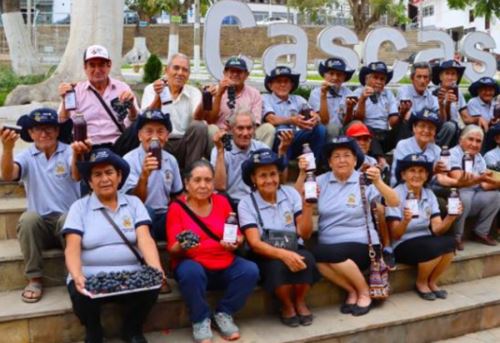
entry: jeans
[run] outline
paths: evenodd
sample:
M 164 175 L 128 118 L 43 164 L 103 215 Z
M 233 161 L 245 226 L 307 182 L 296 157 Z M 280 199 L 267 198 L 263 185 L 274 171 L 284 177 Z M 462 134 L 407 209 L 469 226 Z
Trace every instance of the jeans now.
M 158 242 L 159 241 L 166 241 L 166 213 L 156 213 L 155 210 L 148 206 L 146 206 L 147 211 L 150 216 L 152 221 L 152 225 L 150 229 L 151 236 Z
M 224 294 L 222 298 L 216 306 L 216 313 L 221 312 L 232 315 L 241 309 L 244 305 L 248 297 L 252 292 L 259 278 L 259 270 L 255 263 L 236 256 L 234 261 L 228 268 L 221 270 L 211 270 L 205 269 L 202 265 L 195 261 L 190 259 L 183 260 L 176 268 L 174 272 L 174 277 L 178 283 L 181 294 L 190 312 L 190 319 L 194 324 L 211 317 L 211 311 L 206 299 L 206 290 L 224 290 Z
M 326 141 L 327 135 L 327 130 L 325 126 L 320 124 L 315 126 L 312 130 L 301 130 L 295 131 L 295 134 L 292 143 L 287 152 L 287 157 L 289 161 L 296 158 L 303 153 L 303 143 L 309 143 L 310 147 L 314 154 L 317 161 L 317 165 L 319 165 L 319 161 L 321 160 L 322 148 Z M 278 132 L 275 137 L 274 143 L 273 150 L 277 152 L 281 141 Z

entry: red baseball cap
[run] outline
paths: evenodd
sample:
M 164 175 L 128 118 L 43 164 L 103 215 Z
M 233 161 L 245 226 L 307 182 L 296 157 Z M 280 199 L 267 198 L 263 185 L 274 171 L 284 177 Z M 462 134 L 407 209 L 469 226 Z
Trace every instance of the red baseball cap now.
M 356 122 L 351 123 L 346 131 L 346 136 L 351 137 L 369 136 L 371 137 L 372 135 L 366 125 L 360 121 L 356 121 Z

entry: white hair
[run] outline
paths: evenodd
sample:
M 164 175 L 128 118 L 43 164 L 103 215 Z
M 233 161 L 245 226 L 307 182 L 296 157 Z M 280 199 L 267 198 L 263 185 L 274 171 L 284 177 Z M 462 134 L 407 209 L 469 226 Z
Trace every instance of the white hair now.
M 484 133 L 482 129 L 477 125 L 473 124 L 469 124 L 471 125 L 467 125 L 463 130 L 460 136 L 460 139 L 463 139 L 473 133 L 479 133 L 481 137 L 481 139 L 484 139 Z

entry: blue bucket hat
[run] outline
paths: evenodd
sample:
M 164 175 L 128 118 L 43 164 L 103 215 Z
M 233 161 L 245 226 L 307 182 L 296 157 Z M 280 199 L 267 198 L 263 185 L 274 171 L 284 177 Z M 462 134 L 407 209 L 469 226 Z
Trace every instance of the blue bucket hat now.
M 500 134 L 500 123 L 498 123 L 488 129 L 488 136 L 495 137 L 495 136 Z
M 253 183 L 251 179 L 252 174 L 257 167 L 268 165 L 276 165 L 280 172 L 284 170 L 286 166 L 284 160 L 271 150 L 266 148 L 262 148 L 252 152 L 248 159 L 244 161 L 241 167 L 242 174 L 242 178 L 245 184 L 249 186 L 249 187 L 253 187 Z
M 225 70 L 229 68 L 233 68 L 248 72 L 248 69 L 246 61 L 244 59 L 234 56 L 232 57 L 231 57 L 226 61 L 224 69 Z
M 440 73 L 445 70 L 448 69 L 454 69 L 456 70 L 458 75 L 457 84 L 459 84 L 466 68 L 463 66 L 458 62 L 454 60 L 445 60 L 447 61 L 443 61 L 439 64 L 432 66 L 432 81 L 435 85 L 439 85 L 440 83 Z
M 500 87 L 496 81 L 493 78 L 489 77 L 483 77 L 478 80 L 474 82 L 470 85 L 468 89 L 470 93 L 473 97 L 477 97 L 479 89 L 483 87 L 493 87 L 495 91 L 494 97 L 495 96 L 496 97 L 500 92 Z
M 426 121 L 432 123 L 436 128 L 436 133 L 438 132 L 441 127 L 442 124 L 438 114 L 435 111 L 425 108 L 421 110 L 422 111 L 412 113 L 409 119 L 409 123 L 410 127 L 413 127 L 417 122 L 422 121 Z
M 118 187 L 119 190 L 126 181 L 130 171 L 129 165 L 124 159 L 107 148 L 99 148 L 91 151 L 88 161 L 77 162 L 77 167 L 80 174 L 84 181 L 88 182 L 90 178 L 91 171 L 94 166 L 98 164 L 111 164 L 116 168 L 121 171 L 122 179 Z
M 411 167 L 416 166 L 420 166 L 425 168 L 428 173 L 428 177 L 425 183 L 427 183 L 431 180 L 433 172 L 433 163 L 427 160 L 426 156 L 422 154 L 410 154 L 406 156 L 401 160 L 397 160 L 395 174 L 398 184 L 403 182 L 402 181 L 401 173 Z
M 364 86 L 365 84 L 366 76 L 373 73 L 381 73 L 385 75 L 386 77 L 385 85 L 389 83 L 393 76 L 393 71 L 390 71 L 385 63 L 381 61 L 376 61 L 378 62 L 373 62 L 368 64 L 368 66 L 363 66 L 360 71 L 359 76 L 360 83 Z
M 170 120 L 170 116 L 168 113 L 164 113 L 157 109 L 149 109 L 140 114 L 137 119 L 137 130 L 140 130 L 146 123 L 153 122 L 158 122 L 164 125 L 169 132 L 173 131 L 172 130 L 172 125 Z
M 329 142 L 323 145 L 323 155 L 326 160 L 329 160 L 331 154 L 335 149 L 340 148 L 347 148 L 351 150 L 357 159 L 355 169 L 359 169 L 362 165 L 364 161 L 364 155 L 355 139 L 345 136 L 340 136 L 334 138 Z
M 290 79 L 293 85 L 292 90 L 289 92 L 292 93 L 298 88 L 300 79 L 300 74 L 293 74 L 291 69 L 289 67 L 285 66 L 278 66 L 271 71 L 270 75 L 266 75 L 264 82 L 266 90 L 271 93 L 272 93 L 272 91 L 269 86 L 270 81 L 271 82 L 278 77 L 282 76 L 286 77 Z
M 61 123 L 58 120 L 58 115 L 56 111 L 50 108 L 40 108 L 34 110 L 28 114 L 22 115 L 17 121 L 17 125 L 22 128 L 20 135 L 23 140 L 27 142 L 33 142 L 29 134 L 28 130 L 36 126 L 47 125 L 59 127 L 59 132 L 58 141 L 69 144 L 72 140 L 72 131 L 73 123 L 71 119 Z
M 322 62 L 320 62 L 318 69 L 319 74 L 320 74 L 323 78 L 325 73 L 331 70 L 334 70 L 339 71 L 345 73 L 345 79 L 344 83 L 350 80 L 355 71 L 356 70 L 352 70 L 348 69 L 346 64 L 342 59 L 338 58 L 330 58 Z

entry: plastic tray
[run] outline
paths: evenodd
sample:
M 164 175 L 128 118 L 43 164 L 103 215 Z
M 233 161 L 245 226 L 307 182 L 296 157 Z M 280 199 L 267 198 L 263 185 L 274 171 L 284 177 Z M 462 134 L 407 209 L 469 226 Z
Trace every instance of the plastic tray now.
M 126 290 L 110 293 L 102 293 L 94 294 L 84 289 L 85 294 L 88 296 L 92 299 L 96 299 L 101 298 L 110 297 L 127 294 L 135 293 L 144 291 L 153 290 L 161 288 L 162 284 L 160 283 L 159 285 L 151 287 L 138 288 Z

